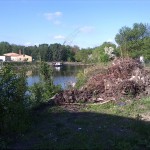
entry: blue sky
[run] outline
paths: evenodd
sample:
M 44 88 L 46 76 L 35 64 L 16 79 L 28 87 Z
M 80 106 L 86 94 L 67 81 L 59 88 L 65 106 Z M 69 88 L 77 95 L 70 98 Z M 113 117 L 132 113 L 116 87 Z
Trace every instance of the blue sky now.
M 42 44 L 45 43 L 50 44 L 54 43 L 58 43 L 72 45 L 77 45 L 81 48 L 93 47 L 101 45 L 103 42 L 108 41 L 115 42 L 115 36 L 123 26 L 131 27 L 135 23 L 149 23 L 150 19 L 150 0 L 0 0 L 0 41 L 6 41 L 12 44 L 25 45 L 25 46 Z

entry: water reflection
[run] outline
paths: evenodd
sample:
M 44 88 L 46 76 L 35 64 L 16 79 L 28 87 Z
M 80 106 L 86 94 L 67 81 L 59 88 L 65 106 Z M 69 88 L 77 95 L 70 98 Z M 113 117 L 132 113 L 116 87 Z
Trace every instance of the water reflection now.
M 60 65 L 59 67 L 55 67 L 53 68 L 57 71 L 60 71 L 60 67 L 61 69 Z
M 38 83 L 40 80 L 39 76 L 37 75 L 34 75 L 27 77 L 27 80 L 28 86 L 32 86 L 34 83 Z
M 61 85 L 63 89 L 67 89 L 68 86 L 75 82 L 76 82 L 76 80 L 75 76 L 58 76 L 54 78 L 54 84 L 57 85 Z
M 72 84 L 72 83 L 76 82 L 76 77 L 77 73 L 81 70 L 85 70 L 83 69 L 88 66 L 75 66 L 67 65 L 62 65 L 64 66 L 57 67 L 53 67 L 53 80 L 55 85 L 61 85 L 63 89 L 66 89 L 68 85 Z M 37 70 L 32 70 L 34 71 L 30 71 L 26 74 L 28 75 L 27 82 L 29 86 L 31 86 L 35 83 L 38 83 L 40 80 L 39 75 L 39 71 Z

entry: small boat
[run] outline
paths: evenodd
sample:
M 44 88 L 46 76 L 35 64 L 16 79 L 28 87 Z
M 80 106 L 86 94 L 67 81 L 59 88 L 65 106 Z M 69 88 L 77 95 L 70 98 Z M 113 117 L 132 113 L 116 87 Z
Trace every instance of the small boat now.
M 62 66 L 63 63 L 61 62 L 53 62 L 52 65 L 55 66 Z

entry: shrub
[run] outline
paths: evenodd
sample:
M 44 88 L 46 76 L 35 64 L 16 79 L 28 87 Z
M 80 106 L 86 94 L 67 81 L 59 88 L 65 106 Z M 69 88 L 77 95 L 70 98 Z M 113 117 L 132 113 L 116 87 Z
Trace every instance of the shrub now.
M 77 81 L 75 86 L 77 87 L 75 88 L 80 88 L 81 87 L 86 83 L 87 79 L 87 78 L 84 73 L 85 72 L 80 71 L 77 75 Z
M 30 102 L 33 108 L 34 107 L 35 107 L 41 103 L 48 101 L 52 96 L 61 90 L 61 87 L 59 86 L 55 86 L 53 83 L 52 76 L 53 74 L 52 69 L 47 63 L 43 62 L 42 62 L 40 66 L 40 75 L 41 81 L 38 83 L 36 83 L 31 87 L 29 89 L 31 95 L 30 96 Z
M 2 69 L 2 73 L 0 76 L 0 134 L 5 135 L 11 135 L 15 133 L 19 133 L 23 131 L 25 128 L 26 122 L 28 121 L 24 118 L 28 117 L 26 115 L 25 105 L 27 97 L 25 95 L 27 88 L 25 73 L 26 72 L 22 71 L 18 74 L 15 74 L 11 68 L 10 66 L 7 66 Z

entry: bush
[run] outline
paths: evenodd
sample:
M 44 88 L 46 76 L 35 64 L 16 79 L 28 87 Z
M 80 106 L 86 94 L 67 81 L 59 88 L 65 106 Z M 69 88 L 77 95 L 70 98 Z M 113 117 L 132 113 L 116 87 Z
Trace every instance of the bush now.
M 26 120 L 27 115 L 25 107 L 25 105 L 27 97 L 26 98 L 25 93 L 27 90 L 27 86 L 26 79 L 24 71 L 21 71 L 20 74 L 15 74 L 11 68 L 10 66 L 7 66 L 2 69 L 2 73 L 0 76 L 0 134 L 3 135 L 12 135 L 15 133 L 19 133 L 25 130 L 25 126 L 27 122 L 27 118 Z
M 42 62 L 40 66 L 40 74 L 41 82 L 37 83 L 36 83 L 31 87 L 29 89 L 30 95 L 31 93 L 30 97 L 30 101 L 31 107 L 35 107 L 40 104 L 47 101 L 54 95 L 61 90 L 61 87 L 59 86 L 55 86 L 53 83 L 52 76 L 53 74 L 52 69 L 47 63 L 43 62 Z
M 100 55 L 100 62 L 104 62 L 105 63 L 109 61 L 110 60 L 108 55 L 103 53 Z
M 75 86 L 77 87 L 75 88 L 80 88 L 81 87 L 86 83 L 87 79 L 87 78 L 84 73 L 85 72 L 80 71 L 77 75 L 77 81 Z

